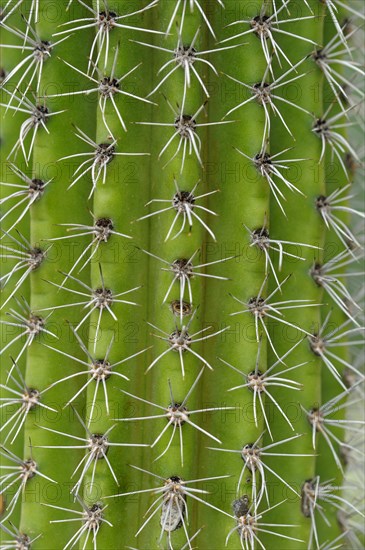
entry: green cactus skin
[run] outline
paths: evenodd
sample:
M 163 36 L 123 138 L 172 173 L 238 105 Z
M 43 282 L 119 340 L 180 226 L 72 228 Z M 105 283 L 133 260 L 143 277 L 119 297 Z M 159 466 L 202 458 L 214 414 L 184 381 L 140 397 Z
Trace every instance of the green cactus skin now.
M 229 266 L 222 265 L 219 274 L 229 273 L 230 281 L 224 286 L 218 281 L 211 281 L 205 288 L 205 308 L 207 323 L 219 327 L 230 326 L 227 335 L 223 334 L 220 341 L 213 343 L 206 342 L 205 351 L 215 367 L 201 393 L 201 398 L 217 403 L 225 402 L 236 407 L 235 411 L 225 414 L 222 435 L 222 448 L 239 450 L 246 444 L 253 443 L 264 429 L 263 416 L 259 414 L 258 427 L 253 421 L 253 393 L 246 388 L 226 394 L 228 389 L 243 383 L 243 378 L 218 359 L 223 359 L 245 374 L 254 370 L 258 348 L 252 315 L 248 314 L 229 317 L 229 314 L 245 308 L 231 298 L 228 292 L 244 302 L 257 294 L 265 278 L 265 263 L 263 254 L 255 249 L 249 248 L 250 240 L 245 226 L 252 230 L 262 227 L 266 216 L 269 229 L 269 190 L 266 180 L 257 173 L 251 162 L 240 155 L 237 149 L 252 157 L 260 151 L 264 122 L 263 112 L 259 105 L 253 102 L 227 116 L 227 120 L 239 121 L 229 127 L 229 140 L 224 126 L 209 131 L 209 151 L 212 161 L 208 168 L 212 187 L 219 187 L 225 196 L 217 205 L 214 195 L 211 199 L 211 208 L 217 210 L 218 216 L 214 221 L 213 230 L 219 235 L 217 244 L 207 243 L 207 252 L 212 260 L 227 255 L 235 255 Z M 231 503 L 233 499 L 245 494 L 251 498 L 252 490 L 251 484 L 244 481 L 251 474 L 246 470 L 238 495 L 237 483 L 243 464 L 240 455 L 209 450 L 201 448 L 198 462 L 207 464 L 205 471 L 222 475 L 235 472 L 233 476 L 214 488 L 214 504 L 232 515 Z M 252 83 L 260 81 L 265 70 L 265 64 L 259 40 L 253 35 L 234 41 L 246 44 L 229 52 L 223 51 L 215 56 L 216 65 L 222 71 L 244 82 Z M 215 82 L 217 92 L 208 105 L 210 114 L 218 111 L 218 117 L 223 117 L 231 107 L 243 99 L 238 85 L 222 76 Z M 219 521 L 208 525 L 209 510 L 201 508 L 199 512 L 199 524 L 210 526 L 201 532 L 202 544 L 209 545 L 209 541 L 220 539 L 222 530 L 226 536 L 234 524 L 232 519 L 222 516 Z M 221 28 L 235 19 L 237 6 L 236 2 L 228 2 L 224 12 L 216 12 L 213 19 L 216 28 Z M 253 16 L 260 11 L 260 2 L 252 2 L 249 7 L 242 6 L 245 18 Z M 266 339 L 263 335 L 259 371 L 266 371 Z M 216 415 L 211 418 L 210 430 L 218 429 L 222 423 L 222 418 Z M 237 548 L 237 537 L 231 537 L 228 548 Z M 210 46 L 214 48 L 214 40 L 210 40 Z M 244 56 L 247 62 L 240 62 Z M 209 296 L 217 296 L 214 301 Z
M 322 225 L 317 212 L 313 206 L 315 197 L 324 192 L 325 181 L 324 162 L 318 165 L 317 161 L 309 160 L 300 164 L 299 178 L 295 180 L 297 187 L 305 193 L 305 198 L 293 193 L 287 195 L 288 221 L 292 241 L 303 242 L 303 229 L 305 225 L 305 242 L 315 244 L 321 249 L 324 245 L 324 234 Z M 323 251 L 308 249 L 301 249 L 301 254 L 305 261 L 287 262 L 282 271 L 282 278 L 291 274 L 291 280 L 284 286 L 281 300 L 296 300 L 300 288 L 300 298 L 305 297 L 315 303 L 321 303 L 323 299 L 322 289 L 316 286 L 308 275 L 314 256 L 320 260 Z M 315 403 L 321 402 L 321 364 L 319 358 L 313 355 L 306 340 L 290 356 L 293 365 L 306 361 L 307 365 L 293 371 L 293 378 L 303 385 L 299 396 L 300 402 L 307 410 Z M 292 150 L 287 152 L 288 158 L 299 158 L 318 159 L 320 146 L 318 138 L 310 132 L 311 120 L 305 113 L 297 112 L 296 117 L 298 132 L 295 136 L 296 141 Z M 316 113 L 321 107 L 322 98 L 313 94 L 313 87 L 319 83 L 319 90 L 323 82 L 319 69 L 306 66 L 303 71 L 309 71 L 294 89 L 300 95 L 295 101 L 310 112 Z M 289 457 L 283 459 L 278 469 L 280 474 L 291 480 L 292 485 L 300 489 L 305 480 L 314 477 L 316 470 L 316 457 L 295 459 Z M 298 526 L 291 529 L 291 535 L 303 540 L 308 540 L 310 523 L 303 515 L 299 507 L 293 505 L 293 500 L 289 497 L 287 502 L 273 511 L 269 518 L 275 523 L 285 516 L 285 522 Z M 307 307 L 309 308 L 287 310 L 286 319 L 296 325 L 304 328 L 310 332 L 320 323 L 321 308 Z M 319 45 L 323 40 L 323 27 L 319 19 L 317 26 L 311 25 L 311 20 L 304 20 L 293 24 L 292 32 L 309 38 Z M 273 123 L 271 138 L 273 152 L 293 146 L 293 141 L 276 118 Z M 271 229 L 283 241 L 288 228 L 280 219 L 277 204 L 271 201 L 270 208 L 272 215 Z M 298 404 L 294 411 L 289 405 L 288 415 L 292 411 L 295 433 L 307 434 L 308 422 Z M 310 438 L 303 436 L 296 443 L 295 451 L 291 451 L 293 444 L 287 444 L 288 452 L 315 454 Z M 296 58 L 300 59 L 305 56 L 308 49 L 304 41 L 296 46 Z M 281 112 L 286 121 L 293 114 L 293 107 L 284 104 Z M 275 421 L 275 440 L 284 429 L 282 417 Z M 318 16 L 323 16 L 324 8 L 313 1 L 310 5 Z M 281 548 L 291 548 L 291 541 L 282 539 Z M 284 351 L 283 338 L 277 340 L 279 353 Z M 299 339 L 301 334 L 290 331 L 287 338 Z M 275 388 L 274 397 L 280 399 L 280 388 Z M 279 501 L 285 497 L 281 492 L 277 497 Z M 283 41 L 288 48 L 289 43 L 284 36 Z M 262 539 L 268 544 L 268 535 Z M 274 456 L 270 465 L 274 463 Z
M 54 178 L 47 192 L 31 210 L 30 229 L 31 241 L 39 244 L 43 248 L 49 244 L 46 239 L 62 235 L 63 231 L 57 224 L 74 222 L 77 217 L 77 223 L 89 223 L 89 216 L 87 210 L 87 184 L 64 193 L 68 182 L 68 168 L 66 162 L 60 163 L 59 159 L 68 154 L 71 147 L 82 151 L 82 146 L 73 134 L 71 124 L 82 126 L 83 130 L 92 134 L 95 130 L 94 110 L 90 104 L 80 100 L 75 105 L 78 114 L 73 116 L 73 105 L 68 98 L 46 100 L 51 111 L 67 109 L 62 115 L 54 117 L 48 126 L 50 134 L 38 131 L 33 156 L 34 166 L 45 167 L 43 178 Z M 30 495 L 32 490 L 31 483 L 37 480 L 35 496 L 25 500 L 22 506 L 21 530 L 33 537 L 41 533 L 49 533 L 48 537 L 42 536 L 36 543 L 41 548 L 48 548 L 51 540 L 55 540 L 57 545 L 64 545 L 74 531 L 72 524 L 60 524 L 64 527 L 61 531 L 58 525 L 48 523 L 56 517 L 54 509 L 39 505 L 45 503 L 55 504 L 68 508 L 71 502 L 69 495 L 70 479 L 74 466 L 73 461 L 65 459 L 65 451 L 34 448 L 33 455 L 41 470 L 47 469 L 47 475 L 52 479 L 59 479 L 63 481 L 56 493 L 48 480 L 34 478 L 29 483 Z M 76 378 L 57 386 L 46 393 L 44 398 L 48 404 L 56 409 L 57 413 L 39 416 L 36 420 L 29 418 L 25 427 L 25 454 L 29 454 L 29 437 L 33 446 L 44 446 L 57 444 L 55 434 L 39 428 L 41 426 L 82 436 L 84 431 L 72 414 L 71 409 L 62 409 L 67 401 L 70 392 L 75 393 L 80 387 L 81 380 Z M 71 253 L 66 241 L 56 241 L 39 269 L 32 274 L 31 285 L 31 307 L 37 310 L 62 304 L 65 299 L 72 303 L 73 296 L 67 296 L 47 281 L 60 282 L 58 270 L 67 271 L 71 264 L 73 254 L 77 257 L 87 242 L 84 238 L 78 241 Z M 30 347 L 27 357 L 26 378 L 27 383 L 42 390 L 58 379 L 70 375 L 74 369 L 74 364 L 43 345 L 38 344 Z M 71 47 L 68 43 L 73 37 L 57 46 L 49 61 L 45 62 L 42 80 L 42 89 L 46 96 L 56 83 L 65 84 L 80 85 L 82 79 L 55 57 L 65 59 Z M 65 316 L 64 309 L 56 309 L 50 318 L 59 331 L 59 340 L 47 339 L 46 344 L 66 351 L 71 355 L 80 357 L 76 341 L 70 339 L 70 332 L 65 319 L 74 320 Z M 41 3 L 37 31 L 42 38 L 50 40 L 56 26 L 49 19 L 46 3 Z M 85 59 L 92 40 L 92 32 L 87 31 L 83 43 L 76 42 L 81 59 Z M 74 17 L 82 17 L 84 11 L 80 6 L 74 5 Z M 58 25 L 68 20 L 68 14 L 59 12 Z M 86 269 L 80 276 L 85 282 L 89 282 L 90 272 Z M 74 457 L 82 458 L 83 450 L 74 450 Z M 82 410 L 85 399 L 84 395 L 80 405 Z M 81 208 L 78 201 L 85 205 Z
M 150 184 L 149 160 L 147 156 L 117 156 L 110 164 L 105 185 L 97 187 L 93 199 L 93 214 L 98 217 L 110 216 L 117 231 L 133 236 L 133 241 L 113 236 L 103 248 L 99 263 L 91 263 L 91 283 L 93 288 L 100 285 L 100 264 L 106 284 L 115 294 L 140 286 L 142 288 L 120 298 L 138 303 L 137 307 L 124 304 L 114 304 L 112 309 L 118 319 L 117 323 L 107 314 L 102 319 L 102 333 L 96 347 L 96 357 L 103 357 L 113 335 L 118 335 L 112 348 L 111 359 L 117 361 L 136 353 L 148 346 L 145 317 L 146 309 L 142 306 L 147 300 L 145 277 L 148 269 L 148 257 L 138 253 L 135 243 L 144 248 L 148 248 L 148 234 L 143 226 L 129 223 L 137 218 L 149 194 Z M 106 382 L 112 410 L 108 418 L 105 406 L 104 393 L 100 387 L 96 407 L 96 419 L 91 422 L 92 432 L 103 433 L 114 424 L 110 437 L 111 441 L 123 443 L 150 443 L 141 439 L 142 433 L 130 424 L 116 422 L 112 419 L 124 417 L 124 410 L 131 410 L 131 400 L 119 391 L 123 389 L 133 394 L 144 393 L 145 380 L 143 372 L 147 353 L 124 363 L 117 370 L 129 377 L 131 383 L 112 377 Z M 144 114 L 148 119 L 151 111 L 150 105 L 122 96 L 116 101 L 129 131 L 124 132 L 114 110 L 108 109 L 106 116 L 108 126 L 117 140 L 116 151 L 149 154 L 150 136 L 142 128 L 131 123 L 137 120 Z M 127 466 L 136 463 L 135 457 L 140 455 L 143 448 L 113 447 L 108 454 L 120 484 L 118 488 L 105 463 L 98 465 L 97 492 L 102 495 L 111 495 L 128 490 L 127 487 L 141 485 L 141 475 Z M 115 70 L 117 75 L 123 75 L 142 62 L 141 67 L 126 80 L 126 91 L 144 97 L 145 89 L 141 94 L 141 78 L 150 72 L 148 52 L 138 51 L 130 41 L 135 36 L 132 31 L 116 31 L 111 34 L 111 46 L 113 53 L 120 40 L 120 49 Z M 104 548 L 116 548 L 120 543 L 120 533 L 128 533 L 128 540 L 132 541 L 132 536 L 138 529 L 140 514 L 138 499 L 128 503 L 131 507 L 130 514 L 121 513 L 120 500 L 108 500 L 107 518 L 115 528 L 110 532 L 106 529 L 100 532 L 100 545 Z M 97 126 L 97 142 L 105 142 L 108 134 L 98 111 Z M 141 25 L 151 29 L 150 14 L 146 13 Z M 92 352 L 95 329 L 90 327 L 89 347 Z M 95 387 L 88 385 L 88 400 L 92 401 Z M 91 318 L 91 325 L 97 324 L 97 311 Z M 124 213 L 123 204 L 128 204 L 128 217 Z M 88 503 L 92 504 L 95 500 L 88 496 Z M 106 75 L 112 64 L 109 60 Z M 91 482 L 89 474 L 85 483 Z
M 333 229 L 327 230 L 316 207 L 316 198 L 345 185 L 346 177 L 328 145 L 322 157 L 322 142 L 311 129 L 333 101 L 332 116 L 342 111 L 332 90 L 309 54 L 339 34 L 330 12 L 341 22 L 349 12 L 345 4 L 318 0 L 275 2 L 225 0 L 221 1 L 159 0 L 140 13 L 119 20 L 104 43 L 110 54 L 98 50 L 91 10 L 104 17 L 141 11 L 144 5 L 117 0 L 109 5 L 90 0 L 53 3 L 39 0 L 38 20 L 34 2 L 18 6 L 7 19 L 6 14 L 16 2 L 5 3 L 1 33 L 1 65 L 7 73 L 30 51 L 19 48 L 23 40 L 8 31 L 6 26 L 27 30 L 28 18 L 42 40 L 57 40 L 68 34 L 64 30 L 86 24 L 54 48 L 44 65 L 38 97 L 55 116 L 46 123 L 50 133 L 39 127 L 27 166 L 20 149 L 16 157 L 9 155 L 26 115 L 1 109 L 1 181 L 20 182 L 9 168 L 9 160 L 30 176 L 51 180 L 43 195 L 15 227 L 32 245 L 48 251 L 40 266 L 30 274 L 14 296 L 28 301 L 32 311 L 45 317 L 58 340 L 42 333 L 17 361 L 29 387 L 41 390 L 41 402 L 55 410 L 31 409 L 14 445 L 7 440 L 5 447 L 22 458 L 34 458 L 41 473 L 28 481 L 11 516 L 12 528 L 36 540 L 29 545 L 9 547 L 38 549 L 81 548 L 161 548 L 244 549 L 361 548 L 361 532 L 343 533 L 335 503 L 362 518 L 362 503 L 341 488 L 349 474 L 339 469 L 323 434 L 317 434 L 315 451 L 305 410 L 324 404 L 344 390 L 322 361 L 311 349 L 307 338 L 318 330 L 332 307 L 331 325 L 339 326 L 349 318 L 309 274 L 314 261 L 323 263 L 345 248 Z M 328 526 L 315 509 L 316 523 L 304 515 L 300 495 L 304 482 L 317 476 L 339 488 L 332 495 L 349 500 L 324 503 Z M 87 159 L 92 147 L 76 136 L 81 131 L 97 144 L 114 144 L 115 154 L 94 186 L 91 171 L 69 188 L 79 173 L 74 171 Z M 271 158 L 285 149 L 280 173 L 302 193 L 292 192 L 277 175 L 274 180 L 285 196 L 280 205 L 267 179 L 256 169 L 252 158 L 265 151 Z M 167 479 L 188 481 L 186 495 L 172 505 L 177 528 L 169 534 L 161 525 L 161 490 Z M 132 72 L 118 84 L 119 90 L 146 100 L 120 94 L 113 96 L 127 131 L 123 127 L 109 98 L 102 115 L 98 93 L 71 93 L 90 89 L 113 71 L 115 79 Z M 272 269 L 266 267 L 265 253 L 252 244 L 249 232 L 265 227 L 271 239 L 298 244 L 284 244 L 284 250 L 304 259 L 285 256 L 279 270 L 277 253 L 271 250 Z M 244 86 L 275 80 L 288 73 L 274 93 L 279 115 L 254 100 L 234 109 L 253 93 Z M 269 72 L 263 49 L 272 43 L 248 31 L 250 22 L 259 12 L 271 17 L 272 35 L 279 45 Z M 171 68 L 180 30 L 185 48 L 195 39 L 193 55 L 211 51 L 190 65 L 190 86 L 185 85 L 186 72 L 180 66 L 155 89 Z M 271 385 L 259 397 L 245 385 L 257 362 L 261 375 L 278 361 L 270 376 L 281 371 L 293 384 Z M 72 237 L 69 224 L 91 226 L 99 219 L 110 219 L 115 232 L 80 258 L 96 233 Z M 179 279 L 172 285 L 171 263 L 192 257 L 194 275 L 186 282 L 183 300 L 190 313 L 181 317 L 172 312 L 181 299 Z M 171 202 L 177 188 L 190 192 L 198 181 L 193 206 L 193 226 L 188 219 L 182 232 Z M 246 304 L 260 293 L 264 300 L 276 290 L 279 282 L 283 285 L 267 303 L 286 302 L 270 312 L 284 322 L 265 316 L 257 329 Z M 244 463 L 239 451 L 255 442 L 268 450 L 261 457 L 266 477 L 246 469 L 237 488 Z M 105 311 L 71 304 L 87 301 L 87 288 L 100 289 L 101 278 L 115 299 Z M 7 371 L 24 344 L 17 340 L 1 357 L 1 397 L 9 398 Z M 103 457 L 86 467 L 88 438 L 107 434 L 110 444 Z M 199 333 L 180 356 L 163 339 L 187 325 L 189 336 Z M 97 388 L 88 371 L 91 360 L 103 360 L 107 352 L 112 371 Z M 171 404 L 181 405 L 186 396 L 188 419 L 174 430 L 163 416 Z M 82 526 L 81 500 L 92 511 L 101 506 L 103 522 L 75 535 Z M 6 504 L 14 493 L 1 491 L 6 510 L 0 518 L 1 548 L 8 548 L 9 530 Z M 252 541 L 240 542 L 238 526 L 258 513 L 258 526 L 251 530 Z M 353 346 L 334 348 L 340 374 L 345 362 L 354 363 Z M 165 147 L 180 123 L 185 124 L 196 113 L 186 139 L 175 138 Z M 21 207 L 3 220 L 4 231 L 13 226 Z M 15 277 L 2 289 L 2 304 L 14 287 Z M 2 345 L 13 337 L 8 325 L 2 324 Z M 238 512 L 231 505 L 238 497 L 249 503 Z M 334 431 L 342 442 L 352 423 Z M 82 475 L 78 499 L 69 492 Z M 338 215 L 349 226 L 353 220 L 346 209 Z M 338 133 L 349 139 L 344 115 Z M 1 311 L 1 320 L 15 303 L 12 298 Z M 11 463 L 2 454 L 1 476 Z M 14 410 L 0 408 L 5 423 Z M 334 414 L 340 422 L 346 418 L 345 407 Z M 349 9 L 355 26 L 363 17 Z M 1 197 L 13 192 L 11 187 L 1 185 Z M 1 88 L 9 89 L 25 68 Z M 265 110 L 271 114 L 267 140 Z M 5 274 L 15 264 L 4 258 Z M 10 96 L 2 90 L 1 100 L 5 106 Z M 337 65 L 339 72 L 347 76 L 347 66 Z M 32 100 L 36 80 L 26 94 Z M 88 61 L 94 43 L 94 64 Z M 341 56 L 350 60 L 345 44 Z M 286 57 L 296 66 L 290 73 Z M 353 332 L 361 340 L 361 326 Z M 255 511 L 255 494 L 261 501 Z
M 316 469 L 322 480 L 334 479 L 339 486 L 343 480 L 343 476 L 333 460 L 331 462 L 331 451 L 324 441 L 319 438 L 318 443 L 319 456 L 316 460 Z M 346 181 L 346 176 L 342 171 L 340 164 L 337 158 L 335 162 L 331 157 L 330 152 L 327 152 L 325 159 L 326 181 L 326 194 L 328 195 L 333 192 Z M 328 401 L 338 394 L 338 384 L 330 374 L 327 369 L 323 369 L 321 374 L 322 380 L 322 393 L 321 398 L 323 403 Z M 334 305 L 332 300 L 329 305 L 333 308 L 331 315 L 331 322 L 340 325 L 346 321 L 346 315 Z M 333 247 L 341 248 L 341 244 L 338 238 L 334 238 L 331 232 L 326 232 L 325 255 L 327 256 Z M 345 347 L 341 347 L 338 351 L 337 356 L 343 361 L 351 361 L 350 350 Z M 334 34 L 334 29 L 326 26 L 324 34 L 324 40 L 327 44 Z M 324 524 L 321 528 L 326 539 L 334 535 L 333 529 Z M 323 90 L 324 100 L 324 104 L 328 103 L 330 95 L 328 83 L 326 82 Z M 336 412 L 336 419 L 340 420 L 344 420 L 345 416 L 345 409 L 341 409 Z M 340 218 L 344 223 L 348 224 L 350 220 L 347 212 L 342 212 Z M 346 10 L 342 8 L 339 12 L 339 18 L 345 21 L 346 14 Z M 338 429 L 336 433 L 340 438 L 346 435 Z M 339 130 L 347 138 L 347 128 Z M 335 105 L 334 112 L 340 112 L 339 106 Z M 336 525 L 338 535 L 341 531 L 340 526 Z M 324 310 L 321 315 L 322 323 L 325 316 Z M 332 511 L 332 517 L 336 519 L 336 512 Z M 334 171 L 336 175 L 333 177 Z
M 2 154 L 5 158 L 10 152 L 14 143 L 18 137 L 18 128 L 22 121 L 22 116 L 19 112 L 13 117 L 4 117 L 4 113 L 5 107 L 0 108 L 2 121 L 1 126 L 1 146 Z M 0 65 L 7 74 L 12 67 L 18 63 L 21 58 L 20 50 L 9 49 L 1 49 Z M 5 163 L 1 162 L 1 181 L 5 181 L 9 183 L 16 183 L 17 179 L 14 173 L 8 167 Z M 23 218 L 19 224 L 19 231 L 27 238 L 29 238 L 29 219 Z M 23 451 L 23 433 L 21 432 L 18 439 L 14 444 L 13 452 L 19 456 Z M 8 375 L 8 371 L 11 366 L 7 363 L 6 368 L 1 367 L 0 375 L 1 384 L 5 384 Z M 11 352 L 16 358 L 21 349 L 23 344 L 19 341 L 12 345 Z M 22 294 L 27 301 L 29 301 L 29 281 L 23 283 Z M 19 524 L 20 518 L 20 507 L 17 507 L 14 513 L 13 520 L 15 524 Z M 5 197 L 12 192 L 11 188 L 1 186 L 1 198 Z M 6 338 L 13 338 L 14 332 L 12 327 L 5 327 Z M 2 301 L 7 299 L 12 289 L 4 287 Z M 9 215 L 9 224 L 12 225 L 16 220 L 16 213 Z M 24 373 L 25 367 L 25 356 L 19 362 L 19 366 Z M 17 37 L 10 36 L 8 44 L 17 44 Z M 4 322 L 9 320 L 2 309 L 0 319 Z M 1 502 L 3 507 L 5 501 L 2 494 Z M 25 164 L 21 169 L 26 170 Z M 4 347 L 7 343 L 2 340 Z

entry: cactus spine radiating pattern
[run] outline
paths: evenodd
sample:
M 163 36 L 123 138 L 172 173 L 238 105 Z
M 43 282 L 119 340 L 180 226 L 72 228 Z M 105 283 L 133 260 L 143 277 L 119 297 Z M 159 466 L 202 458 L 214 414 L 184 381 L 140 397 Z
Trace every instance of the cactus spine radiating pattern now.
M 362 411 L 364 371 L 361 356 L 364 335 L 363 248 L 364 191 L 363 186 L 363 8 L 358 1 L 328 0 L 154 0 L 147 2 L 85 0 L 11 0 L 2 3 L 0 20 L 1 82 L 1 301 L 0 548 L 64 549 L 168 548 L 297 549 L 363 548 L 363 466 L 364 422 Z

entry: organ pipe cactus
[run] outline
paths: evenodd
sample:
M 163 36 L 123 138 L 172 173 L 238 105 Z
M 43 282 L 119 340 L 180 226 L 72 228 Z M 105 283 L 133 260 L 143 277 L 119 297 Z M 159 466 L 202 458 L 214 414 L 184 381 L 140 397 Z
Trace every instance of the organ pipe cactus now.
M 1 7 L 1 320 L 1 548 L 43 549 L 80 548 L 325 549 L 363 547 L 363 365 L 361 359 L 363 340 L 363 172 L 363 6 L 358 2 L 331 0 L 155 0 L 148 2 L 10 0 Z

